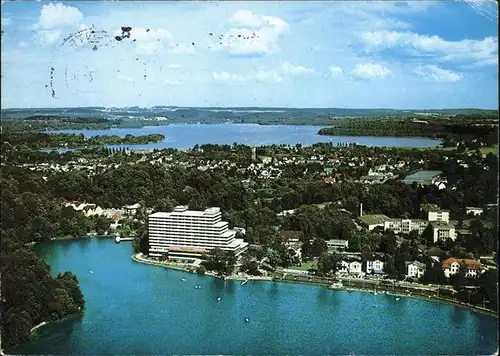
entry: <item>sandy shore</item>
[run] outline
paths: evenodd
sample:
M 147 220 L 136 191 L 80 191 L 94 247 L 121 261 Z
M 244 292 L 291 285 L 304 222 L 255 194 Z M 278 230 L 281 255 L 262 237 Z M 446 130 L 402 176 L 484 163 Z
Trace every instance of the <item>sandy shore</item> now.
M 45 321 L 44 321 L 31 328 L 30 333 L 32 333 L 32 334 L 38 329 L 49 323 Z
M 454 300 L 433 296 L 426 296 L 413 293 L 405 293 L 394 291 L 388 285 L 386 289 L 382 286 L 378 286 L 377 293 L 381 294 L 382 290 L 385 294 L 399 297 L 412 298 L 435 302 L 469 309 L 475 312 L 498 318 L 498 313 L 494 311 Z M 308 281 L 289 280 L 263 276 L 253 276 L 241 274 L 237 274 L 226 277 L 227 280 L 236 280 L 240 281 L 249 280 L 272 281 L 286 283 L 328 286 L 328 284 Z M 136 262 L 159 266 L 171 269 L 181 270 L 187 272 L 194 273 L 193 266 L 189 265 L 183 265 L 152 261 L 143 257 L 142 253 L 132 255 L 132 259 Z M 347 292 L 351 291 L 373 293 L 373 289 L 369 288 L 351 287 L 344 287 L 337 289 L 331 289 L 333 290 Z M 220 278 L 215 273 L 207 271 L 205 274 L 216 278 Z

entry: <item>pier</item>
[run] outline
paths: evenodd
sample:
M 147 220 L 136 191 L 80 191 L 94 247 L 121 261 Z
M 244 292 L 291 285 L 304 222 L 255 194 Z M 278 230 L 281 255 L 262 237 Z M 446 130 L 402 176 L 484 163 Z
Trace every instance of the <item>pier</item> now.
M 121 238 L 120 236 L 116 236 L 115 241 L 117 243 L 119 243 L 123 241 L 133 241 L 134 239 L 134 237 L 127 237 Z

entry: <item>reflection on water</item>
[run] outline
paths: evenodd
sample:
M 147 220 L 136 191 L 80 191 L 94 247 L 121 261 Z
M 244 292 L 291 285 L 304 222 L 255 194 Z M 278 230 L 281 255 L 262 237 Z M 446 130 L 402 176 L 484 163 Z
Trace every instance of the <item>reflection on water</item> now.
M 424 138 L 404 137 L 339 136 L 328 136 L 318 135 L 319 126 L 307 125 L 271 125 L 237 124 L 230 125 L 220 124 L 198 125 L 173 124 L 166 126 L 157 126 L 132 129 L 114 128 L 107 130 L 60 130 L 51 132 L 83 134 L 86 138 L 98 135 L 118 135 L 122 137 L 128 134 L 137 136 L 157 133 L 167 137 L 164 141 L 155 143 L 134 145 L 110 145 L 109 148 L 152 149 L 173 148 L 186 149 L 191 148 L 195 145 L 212 144 L 222 144 L 231 145 L 235 142 L 252 146 L 289 144 L 293 145 L 300 143 L 305 146 L 320 142 L 331 142 L 335 147 L 339 143 L 354 143 L 371 147 L 379 147 L 383 146 L 394 147 L 435 147 L 440 145 L 440 140 Z
M 55 327 L 56 332 L 44 335 L 21 348 L 16 354 L 78 354 L 83 355 L 122 354 L 344 354 L 354 353 L 361 354 L 490 354 L 496 350 L 498 321 L 490 317 L 474 315 L 471 311 L 415 299 L 403 298 L 396 302 L 392 297 L 367 293 L 333 291 L 323 287 L 271 282 L 249 282 L 242 287 L 240 281 L 222 280 L 132 262 L 132 244 L 115 244 L 113 240 L 90 240 L 43 243 L 35 248 L 52 264 L 54 274 L 66 270 L 74 271 L 78 275 L 86 302 L 86 308 L 83 320 Z M 89 274 L 90 265 L 95 274 Z

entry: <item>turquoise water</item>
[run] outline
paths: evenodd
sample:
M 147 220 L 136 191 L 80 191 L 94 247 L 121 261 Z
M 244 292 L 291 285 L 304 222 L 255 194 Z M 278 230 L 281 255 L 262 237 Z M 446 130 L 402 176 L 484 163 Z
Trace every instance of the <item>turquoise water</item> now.
M 196 144 L 227 144 L 231 145 L 235 142 L 242 144 L 253 146 L 288 144 L 293 145 L 300 143 L 304 145 L 310 145 L 320 142 L 332 142 L 335 147 L 338 142 L 345 143 L 355 143 L 371 147 L 373 146 L 380 147 L 384 146 L 391 147 L 438 147 L 441 141 L 432 139 L 408 137 L 332 136 L 317 135 L 320 126 L 306 125 L 268 125 L 246 124 L 174 124 L 165 126 L 155 126 L 129 129 L 117 128 L 106 130 L 68 130 L 48 131 L 53 132 L 82 134 L 86 137 L 91 137 L 97 135 L 118 135 L 122 137 L 129 133 L 136 136 L 156 133 L 163 134 L 166 138 L 163 142 L 134 145 L 114 145 L 108 147 L 129 147 L 137 149 L 154 149 L 171 148 L 186 149 L 191 148 Z
M 391 296 L 335 291 L 316 286 L 254 281 L 241 286 L 239 282 L 221 280 L 137 263 L 131 260 L 131 244 L 95 238 L 72 241 L 59 241 L 36 245 L 36 250 L 52 267 L 54 273 L 69 269 L 79 277 L 86 302 L 85 316 L 41 329 L 39 337 L 17 351 L 22 354 L 136 355 L 141 354 L 303 354 L 307 355 L 390 354 L 423 355 L 428 354 L 467 355 L 492 354 L 497 348 L 497 319 L 472 312 L 468 310 L 415 299 L 403 298 L 397 302 Z

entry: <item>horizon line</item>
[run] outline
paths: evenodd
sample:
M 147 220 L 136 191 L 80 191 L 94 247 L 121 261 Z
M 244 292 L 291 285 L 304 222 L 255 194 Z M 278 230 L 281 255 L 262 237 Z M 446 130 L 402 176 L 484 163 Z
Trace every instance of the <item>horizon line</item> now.
M 352 107 L 298 107 L 276 106 L 186 106 L 164 105 L 157 105 L 145 106 L 134 105 L 130 106 L 72 106 L 50 107 L 15 107 L 1 108 L 1 111 L 10 110 L 49 110 L 72 109 L 94 109 L 98 108 L 109 109 L 119 109 L 134 108 L 147 109 L 158 108 L 203 109 L 274 109 L 297 110 L 332 110 L 336 109 L 345 110 L 376 110 L 399 111 L 424 111 L 467 110 L 490 111 L 499 111 L 499 109 L 466 107 L 446 108 L 407 108 L 401 109 L 378 107 L 374 108 Z

